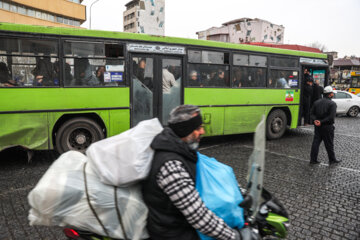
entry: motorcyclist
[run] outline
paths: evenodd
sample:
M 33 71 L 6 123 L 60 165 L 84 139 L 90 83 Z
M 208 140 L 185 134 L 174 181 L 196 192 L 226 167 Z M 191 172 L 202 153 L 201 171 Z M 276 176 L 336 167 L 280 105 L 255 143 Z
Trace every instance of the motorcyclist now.
M 236 240 L 245 239 L 260 239 L 259 235 L 253 232 L 250 228 L 234 229 L 230 228 L 225 222 L 206 207 L 200 197 L 195 187 L 196 164 L 197 160 L 196 150 L 198 149 L 201 136 L 205 133 L 202 123 L 201 113 L 198 107 L 191 105 L 181 105 L 171 111 L 168 125 L 160 134 L 156 136 L 151 145 L 155 152 L 149 176 L 143 184 L 143 194 L 145 202 L 149 209 L 147 228 L 152 240 L 168 240 L 172 239 L 183 240 L 191 240 L 199 239 L 196 229 L 205 235 L 218 239 L 232 239 Z

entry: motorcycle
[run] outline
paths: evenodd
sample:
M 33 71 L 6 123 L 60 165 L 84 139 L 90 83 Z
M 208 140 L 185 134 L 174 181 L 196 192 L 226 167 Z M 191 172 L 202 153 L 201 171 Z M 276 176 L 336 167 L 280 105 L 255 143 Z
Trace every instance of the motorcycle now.
M 283 205 L 269 192 L 263 187 L 263 179 L 265 156 L 265 118 L 263 118 L 257 127 L 254 140 L 254 149 L 249 159 L 247 181 L 246 189 L 242 191 L 245 199 L 239 205 L 244 209 L 245 227 L 248 227 L 257 235 L 264 239 L 273 237 L 280 238 L 286 238 L 290 226 L 288 213 Z M 65 236 L 70 240 L 112 240 L 111 238 L 98 235 L 90 232 L 69 228 L 65 228 L 64 231 Z M 127 240 L 126 236 L 121 240 Z

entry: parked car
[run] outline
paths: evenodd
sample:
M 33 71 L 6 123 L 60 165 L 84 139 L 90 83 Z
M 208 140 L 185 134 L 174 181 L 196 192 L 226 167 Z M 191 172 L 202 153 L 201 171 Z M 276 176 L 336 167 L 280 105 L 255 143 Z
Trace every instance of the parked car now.
M 360 93 L 358 93 L 357 96 L 360 97 Z
M 346 114 L 351 117 L 357 117 L 360 111 L 360 97 L 351 93 L 344 91 L 337 91 L 336 89 L 333 100 L 336 102 L 337 106 L 337 114 Z

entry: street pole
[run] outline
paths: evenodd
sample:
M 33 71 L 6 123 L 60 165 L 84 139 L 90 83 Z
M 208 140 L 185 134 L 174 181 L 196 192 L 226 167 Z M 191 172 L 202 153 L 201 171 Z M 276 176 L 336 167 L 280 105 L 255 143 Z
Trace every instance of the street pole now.
M 91 19 L 92 11 L 92 7 L 95 3 L 99 1 L 100 0 L 95 0 L 90 6 L 90 16 L 89 23 L 90 21 L 89 25 L 89 29 L 91 29 L 91 23 L 92 23 Z

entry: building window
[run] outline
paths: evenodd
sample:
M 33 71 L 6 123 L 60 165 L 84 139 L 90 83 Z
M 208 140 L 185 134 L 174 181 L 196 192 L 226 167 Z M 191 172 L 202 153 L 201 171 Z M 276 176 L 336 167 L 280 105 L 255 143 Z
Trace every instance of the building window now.
M 38 17 L 40 20 L 41 16 L 41 12 L 37 11 L 35 11 L 35 15 L 37 19 Z
M 10 7 L 10 11 L 15 12 L 17 12 L 17 6 L 11 4 Z
M 21 14 L 26 15 L 26 9 L 23 7 L 18 7 L 18 13 Z
M 164 8 L 162 6 L 160 9 L 160 12 L 163 12 L 164 10 Z
M 3 2 L 3 4 L 2 8 L 5 10 L 9 11 L 10 10 L 10 6 L 9 3 Z
M 55 19 L 54 15 L 48 14 L 48 20 L 54 22 L 55 20 Z
M 74 26 L 80 26 L 80 21 L 74 20 L 73 19 Z
M 35 17 L 35 11 L 31 9 L 27 9 L 27 15 L 31 17 Z
M 63 23 L 64 19 L 63 21 L 63 18 L 58 16 L 56 19 L 56 22 L 61 23 Z
M 162 20 L 159 25 L 160 28 L 162 28 L 164 24 L 164 22 Z

